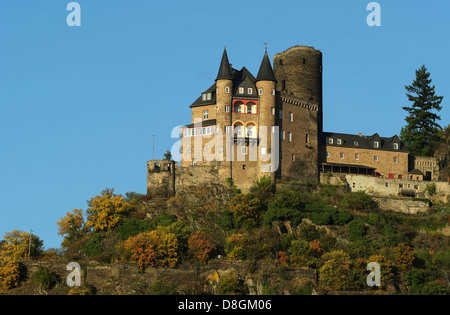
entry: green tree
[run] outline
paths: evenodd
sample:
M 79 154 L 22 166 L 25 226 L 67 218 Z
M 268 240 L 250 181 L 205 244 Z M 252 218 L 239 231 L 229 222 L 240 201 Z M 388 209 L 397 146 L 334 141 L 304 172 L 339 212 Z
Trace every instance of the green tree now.
M 168 148 L 164 154 L 164 159 L 170 161 L 172 160 L 172 155 L 169 149 Z
M 401 139 L 409 149 L 411 155 L 416 156 L 432 156 L 442 141 L 442 128 L 437 121 L 441 119 L 436 112 L 440 111 L 442 107 L 440 105 L 444 97 L 435 95 L 435 85 L 431 86 L 430 74 L 424 64 L 420 69 L 416 70 L 416 78 L 411 85 L 405 86 L 407 93 L 408 100 L 413 102 L 412 107 L 402 107 L 409 114 L 405 119 L 407 123 L 401 130 Z

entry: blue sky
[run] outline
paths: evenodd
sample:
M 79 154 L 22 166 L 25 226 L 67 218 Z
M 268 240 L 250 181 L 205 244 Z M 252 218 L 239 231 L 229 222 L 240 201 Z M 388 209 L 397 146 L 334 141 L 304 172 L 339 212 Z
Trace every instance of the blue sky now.
M 106 188 L 114 188 L 117 193 L 124 194 L 129 191 L 146 193 L 146 162 L 152 158 L 152 134 L 156 136 L 155 157 L 159 158 L 177 140 L 171 138 L 171 128 L 190 122 L 190 104 L 213 83 L 217 73 L 224 45 L 234 68 L 246 67 L 256 76 L 267 43 L 270 57 L 294 45 L 307 45 L 323 51 L 324 130 L 331 132 L 374 134 L 388 137 L 399 134 L 406 114 L 401 107 L 409 105 L 403 87 L 414 80 L 415 70 L 424 63 L 429 70 L 438 94 L 444 96 L 441 125 L 448 125 L 450 114 L 448 107 L 450 62 L 449 19 L 450 4 L 446 0 L 424 1 L 377 1 L 381 6 L 381 27 L 369 27 L 366 23 L 368 0 L 348 1 L 303 0 L 287 1 L 167 1 L 81 0 L 81 27 L 69 27 L 66 23 L 68 1 L 54 0 L 0 0 L 0 237 L 14 229 L 33 230 L 44 242 L 45 248 L 59 247 L 62 239 L 57 236 L 57 221 L 74 208 L 87 209 L 86 201 Z

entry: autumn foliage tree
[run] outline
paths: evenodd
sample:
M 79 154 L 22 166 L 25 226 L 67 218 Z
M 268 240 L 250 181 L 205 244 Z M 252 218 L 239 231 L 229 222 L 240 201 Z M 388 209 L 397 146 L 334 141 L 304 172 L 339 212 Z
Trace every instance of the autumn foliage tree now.
M 74 242 L 80 239 L 85 235 L 86 231 L 84 218 L 82 209 L 74 209 L 73 212 L 68 212 L 65 217 L 61 218 L 57 223 L 59 227 L 58 231 L 58 235 L 64 236 L 64 240 L 63 240 L 61 245 L 66 248 L 70 246 Z
M 38 236 L 19 230 L 14 230 L 11 232 L 5 233 L 3 246 L 2 247 L 1 256 L 8 259 L 13 260 L 19 261 L 26 257 L 30 254 L 30 257 L 35 257 L 39 255 L 42 251 L 42 247 L 43 243 Z
M 121 244 L 122 254 L 123 259 L 136 262 L 140 268 L 142 270 L 149 266 L 153 267 L 162 266 L 175 267 L 178 261 L 178 241 L 174 233 L 167 233 L 165 229 L 158 227 L 157 229 L 149 232 L 144 232 L 129 238 Z
M 97 195 L 97 196 L 88 200 L 88 209 L 86 210 L 87 218 L 86 226 L 91 227 L 96 231 L 103 231 L 115 227 L 119 223 L 127 209 L 131 206 L 128 202 L 124 201 L 124 197 L 119 195 L 114 194 L 114 189 L 107 189 L 101 192 L 101 196 Z
M 216 245 L 211 241 L 210 236 L 206 233 L 201 231 L 197 231 L 189 237 L 188 244 L 188 249 L 194 259 L 200 263 L 205 264 L 207 263 L 209 259 L 212 252 L 216 249 Z

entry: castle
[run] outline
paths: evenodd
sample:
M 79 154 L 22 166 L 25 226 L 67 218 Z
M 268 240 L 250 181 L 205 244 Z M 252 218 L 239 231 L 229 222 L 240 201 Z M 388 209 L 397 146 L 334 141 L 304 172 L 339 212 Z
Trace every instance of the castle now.
M 376 134 L 368 136 L 323 132 L 322 74 L 322 53 L 314 48 L 305 46 L 294 46 L 274 56 L 272 66 L 266 49 L 256 77 L 245 67 L 239 70 L 232 68 L 225 47 L 215 82 L 198 97 L 190 106 L 192 114 L 190 123 L 181 128 L 180 139 L 180 166 L 173 161 L 155 160 L 147 162 L 148 176 L 148 194 L 157 197 L 171 196 L 184 187 L 203 182 L 224 182 L 228 179 L 245 192 L 261 177 L 269 177 L 274 184 L 278 180 L 287 180 L 319 182 L 322 174 L 327 173 L 350 174 L 403 180 L 422 180 L 424 176 L 432 176 L 434 169 L 425 174 L 412 165 L 406 147 L 397 136 L 386 138 Z

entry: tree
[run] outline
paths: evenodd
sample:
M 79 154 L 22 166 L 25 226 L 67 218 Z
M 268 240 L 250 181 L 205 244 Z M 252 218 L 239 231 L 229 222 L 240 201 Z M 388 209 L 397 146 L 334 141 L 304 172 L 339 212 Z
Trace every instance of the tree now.
M 352 263 L 349 255 L 342 250 L 337 250 L 324 254 L 323 259 L 325 262 L 323 266 L 319 269 L 320 281 L 322 282 L 326 289 L 340 291 L 349 289 L 350 285 L 349 281 L 351 273 L 352 267 Z
M 159 227 L 157 229 L 149 232 L 144 232 L 128 239 L 121 244 L 123 251 L 123 258 L 137 263 L 141 270 L 143 270 L 148 266 L 156 267 L 157 266 L 167 266 L 172 268 L 175 267 L 178 261 L 178 241 L 176 237 L 173 233 L 167 233 L 165 228 Z
M 164 154 L 164 159 L 168 161 L 171 161 L 172 159 L 172 155 L 169 149 L 168 148 Z
M 101 196 L 97 195 L 97 196 L 88 200 L 88 204 L 89 208 L 86 210 L 87 218 L 86 226 L 91 227 L 96 231 L 106 230 L 115 227 L 121 220 L 123 215 L 130 206 L 129 203 L 124 201 L 124 197 L 119 195 L 114 195 L 114 189 L 107 189 L 101 192 Z
M 202 264 L 206 264 L 210 258 L 210 254 L 216 249 L 216 245 L 212 241 L 209 235 L 201 231 L 197 231 L 189 237 L 188 242 L 188 246 L 190 254 L 191 253 L 195 260 Z
M 412 107 L 402 107 L 409 114 L 405 119 L 407 123 L 401 130 L 401 139 L 409 149 L 411 155 L 416 156 L 432 156 L 442 141 L 442 128 L 437 122 L 441 118 L 435 113 L 441 110 L 441 103 L 444 97 L 435 95 L 435 85 L 431 86 L 430 74 L 424 64 L 420 69 L 416 70 L 416 78 L 411 85 L 405 86 L 407 93 L 408 100 L 413 102 Z
M 61 245 L 66 248 L 76 241 L 80 239 L 84 236 L 86 231 L 84 222 L 83 209 L 74 209 L 73 212 L 67 212 L 66 216 L 62 218 L 57 223 L 59 227 L 58 231 L 58 235 L 64 236 L 64 240 L 63 240 Z
M 31 257 L 37 256 L 41 253 L 43 244 L 39 237 L 33 234 L 32 233 L 30 237 L 30 233 L 19 230 L 14 230 L 11 232 L 5 233 L 4 239 L 5 241 L 2 247 L 1 255 L 3 258 L 7 258 L 19 261 L 23 258 L 27 257 L 29 252 Z

